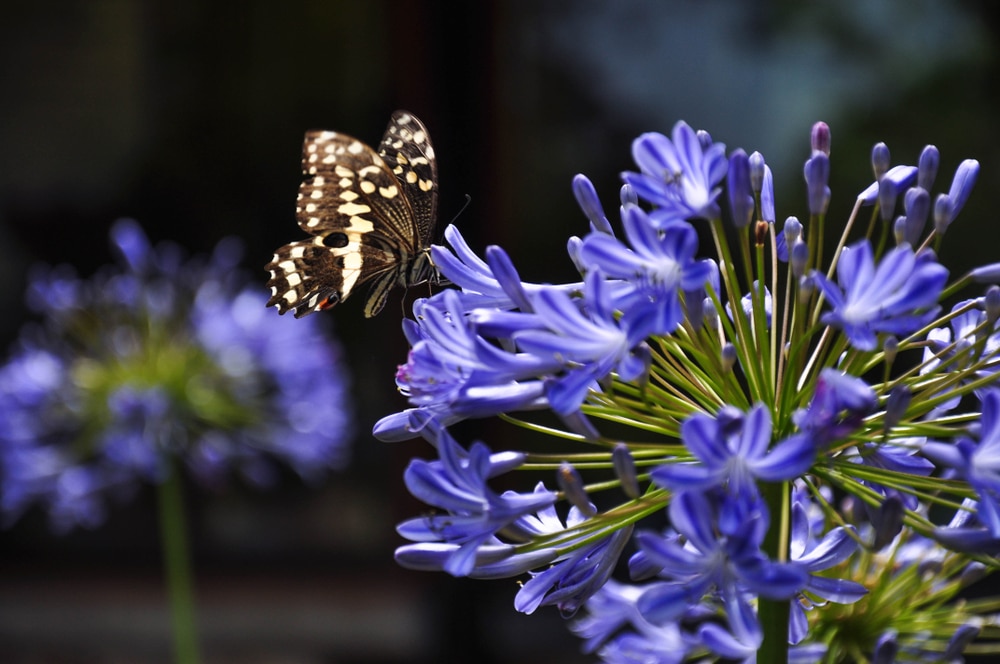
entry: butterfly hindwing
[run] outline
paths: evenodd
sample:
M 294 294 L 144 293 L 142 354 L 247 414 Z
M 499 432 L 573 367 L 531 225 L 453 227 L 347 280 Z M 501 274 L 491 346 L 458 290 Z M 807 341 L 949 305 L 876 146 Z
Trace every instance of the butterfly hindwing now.
M 436 278 L 427 254 L 435 223 L 437 190 L 436 167 L 430 139 L 422 123 L 408 112 L 394 112 L 377 153 L 364 143 L 345 134 L 325 131 L 307 131 L 303 147 L 303 179 L 298 195 L 297 220 L 301 228 L 315 237 L 281 246 L 266 268 L 271 272 L 269 306 L 276 305 L 281 314 L 294 309 L 296 317 L 331 307 L 348 297 L 362 283 L 374 281 L 364 310 L 367 317 L 379 313 L 391 288 Z

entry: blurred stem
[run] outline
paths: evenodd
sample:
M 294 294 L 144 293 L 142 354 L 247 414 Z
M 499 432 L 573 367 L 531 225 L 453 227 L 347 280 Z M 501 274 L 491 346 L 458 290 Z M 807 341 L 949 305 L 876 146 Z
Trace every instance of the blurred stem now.
M 757 654 L 757 661 L 778 664 L 786 663 L 788 659 L 788 635 L 790 611 L 789 600 L 770 600 L 760 597 L 758 601 L 758 616 L 763 632 L 763 642 Z M 773 561 L 783 561 L 788 560 L 788 549 L 790 526 L 790 484 L 786 482 L 774 484 L 766 483 L 762 484 L 762 492 L 771 516 L 770 526 L 764 540 L 764 550 Z
M 198 664 L 199 658 L 195 620 L 192 577 L 189 553 L 183 497 L 182 480 L 176 466 L 171 466 L 167 477 L 159 486 L 158 493 L 161 545 L 163 550 L 167 588 L 170 602 L 176 664 Z

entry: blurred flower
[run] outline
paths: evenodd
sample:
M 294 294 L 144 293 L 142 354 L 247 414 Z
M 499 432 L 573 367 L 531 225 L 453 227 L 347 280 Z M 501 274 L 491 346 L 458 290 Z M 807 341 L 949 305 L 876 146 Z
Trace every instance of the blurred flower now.
M 233 472 L 257 487 L 275 482 L 279 466 L 287 465 L 310 483 L 346 463 L 351 433 L 349 390 L 340 351 L 312 320 L 291 322 L 264 308 L 265 296 L 238 271 L 239 247 L 229 240 L 220 243 L 211 257 L 186 259 L 176 245 L 152 247 L 137 223 L 128 220 L 117 222 L 110 233 L 120 261 L 85 281 L 64 268 L 38 269 L 31 275 L 28 300 L 42 320 L 26 327 L 0 372 L 0 481 L 0 508 L 4 525 L 9 526 L 34 503 L 48 510 L 55 530 L 97 526 L 105 517 L 107 496 L 129 497 L 140 482 L 162 483 L 179 461 L 202 483 L 216 488 Z

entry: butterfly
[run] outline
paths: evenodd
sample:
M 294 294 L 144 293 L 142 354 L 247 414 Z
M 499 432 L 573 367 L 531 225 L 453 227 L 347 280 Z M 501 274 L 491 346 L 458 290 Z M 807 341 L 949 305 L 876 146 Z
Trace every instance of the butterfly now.
M 392 287 L 442 281 L 429 255 L 436 222 L 438 190 L 436 159 L 427 129 L 417 117 L 405 111 L 394 111 L 377 152 L 361 141 L 342 133 L 313 130 L 305 134 L 302 161 L 303 179 L 298 192 L 297 223 L 311 238 L 280 246 L 264 269 L 270 270 L 268 306 L 276 306 L 281 314 L 294 309 L 295 318 L 330 308 L 348 298 L 361 285 L 371 282 L 364 308 L 366 318 L 380 313 Z

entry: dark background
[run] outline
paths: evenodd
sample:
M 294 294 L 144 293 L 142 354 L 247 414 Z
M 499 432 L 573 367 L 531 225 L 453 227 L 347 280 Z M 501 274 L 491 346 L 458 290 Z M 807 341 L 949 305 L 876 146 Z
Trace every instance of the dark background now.
M 199 253 L 232 234 L 246 242 L 246 266 L 260 278 L 274 248 L 300 236 L 294 218 L 302 134 L 308 128 L 335 129 L 376 144 L 393 109 L 408 108 L 430 128 L 439 162 L 441 227 L 454 219 L 474 249 L 501 243 L 528 281 L 572 279 L 565 238 L 587 231 L 568 186 L 577 171 L 590 175 L 609 209 L 615 209 L 620 170 L 630 168 L 630 140 L 643 131 L 668 131 L 679 118 L 710 131 L 717 141 L 762 152 L 775 172 L 778 217 L 807 216 L 801 170 L 813 121 L 824 119 L 832 128 L 833 231 L 871 178 L 868 154 L 874 141 L 887 141 L 895 163 L 913 163 L 926 142 L 939 145 L 943 161 L 935 192 L 945 189 L 959 160 L 975 156 L 983 165 L 977 190 L 943 245 L 943 259 L 955 275 L 976 264 L 998 260 L 998 234 L 992 196 L 1000 187 L 998 171 L 997 22 L 990 3 L 894 0 L 869 2 L 659 1 L 513 2 L 253 0 L 244 3 L 104 0 L 5 4 L 0 15 L 0 339 L 9 344 L 28 315 L 22 302 L 27 268 L 36 261 L 73 264 L 84 276 L 111 259 L 106 231 L 122 215 L 137 218 L 154 240 L 172 239 Z M 378 319 L 365 320 L 359 297 L 326 314 L 350 356 L 359 432 L 351 468 L 313 491 L 289 479 L 279 492 L 257 493 L 238 487 L 221 496 L 189 491 L 203 636 L 208 661 L 286 664 L 362 662 L 588 662 L 552 608 L 527 618 L 513 611 L 514 581 L 478 582 L 401 570 L 392 562 L 395 523 L 419 512 L 401 484 L 406 459 L 429 452 L 421 442 L 383 445 L 366 434 L 375 420 L 406 405 L 393 387 L 394 366 L 405 359 L 397 293 Z M 43 514 L 32 514 L 0 536 L 0 662 L 67 664 L 170 661 L 153 496 L 142 494 L 97 530 L 59 538 L 48 533 Z M 473 432 L 495 448 L 518 445 L 510 431 L 485 422 Z

